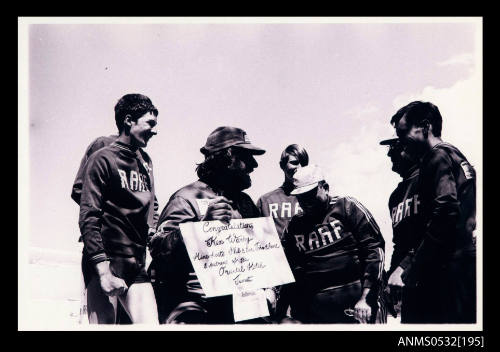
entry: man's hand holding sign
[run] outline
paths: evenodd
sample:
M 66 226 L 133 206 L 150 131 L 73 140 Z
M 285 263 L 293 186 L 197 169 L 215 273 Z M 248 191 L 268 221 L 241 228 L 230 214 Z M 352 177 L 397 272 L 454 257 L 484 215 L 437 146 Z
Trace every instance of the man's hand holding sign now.
M 212 200 L 211 200 L 206 210 L 206 212 L 202 220 L 203 221 L 207 221 L 218 220 L 222 222 L 227 222 L 227 223 L 231 220 L 232 202 L 223 196 L 220 196 Z

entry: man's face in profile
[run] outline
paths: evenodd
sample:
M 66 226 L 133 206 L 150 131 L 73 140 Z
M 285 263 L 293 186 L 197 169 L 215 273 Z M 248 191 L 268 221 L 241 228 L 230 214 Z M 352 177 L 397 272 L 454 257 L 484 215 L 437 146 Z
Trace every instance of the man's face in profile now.
M 403 176 L 407 173 L 410 168 L 416 164 L 413 158 L 408 154 L 406 150 L 406 146 L 404 145 L 398 140 L 391 144 L 388 151 L 387 156 L 389 156 L 393 165 L 392 166 L 392 170 L 397 173 Z
M 258 167 L 258 164 L 252 154 L 249 150 L 243 148 L 233 147 L 231 150 L 231 163 L 228 168 L 228 172 L 232 183 L 234 188 L 241 190 L 247 189 L 251 186 L 251 182 L 250 173 L 254 171 L 254 169 Z
M 395 127 L 396 127 L 396 132 L 402 144 L 405 148 L 405 152 L 409 154 L 412 158 L 416 159 L 421 156 L 424 152 L 427 141 L 427 136 L 424 135 L 424 128 L 412 125 L 408 122 L 405 114 L 398 122 Z

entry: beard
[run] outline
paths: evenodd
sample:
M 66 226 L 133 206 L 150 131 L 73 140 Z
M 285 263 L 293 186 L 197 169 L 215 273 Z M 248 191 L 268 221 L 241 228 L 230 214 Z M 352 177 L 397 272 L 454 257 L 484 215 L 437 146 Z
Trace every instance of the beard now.
M 224 181 L 223 188 L 233 191 L 242 191 L 251 187 L 252 182 L 251 181 L 250 175 L 246 172 L 242 170 L 238 169 L 227 169 L 222 178 Z

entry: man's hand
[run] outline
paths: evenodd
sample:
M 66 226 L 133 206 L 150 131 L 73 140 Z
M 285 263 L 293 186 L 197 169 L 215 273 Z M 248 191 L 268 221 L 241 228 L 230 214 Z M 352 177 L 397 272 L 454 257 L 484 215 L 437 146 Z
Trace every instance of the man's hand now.
M 391 286 L 403 287 L 404 285 L 401 276 L 404 270 L 404 269 L 399 266 L 398 266 L 391 275 L 388 280 L 388 285 Z
M 119 296 L 125 293 L 128 288 L 124 280 L 113 275 L 110 270 L 108 261 L 104 261 L 97 264 L 96 268 L 99 275 L 100 284 L 103 291 L 107 296 Z
M 268 308 L 270 311 L 271 316 L 275 313 L 276 309 L 277 299 L 276 294 L 272 288 L 266 288 L 265 291 L 266 299 L 268 304 Z
M 356 304 L 354 308 L 354 318 L 360 322 L 365 324 L 369 322 L 369 320 L 371 317 L 371 308 L 366 301 L 366 298 L 370 290 L 370 288 L 365 288 L 363 289 L 363 293 L 360 299 Z
M 207 209 L 202 221 L 208 221 L 217 220 L 228 223 L 231 219 L 232 203 L 233 202 L 222 196 L 213 199 Z
M 354 318 L 360 322 L 366 324 L 369 320 L 371 316 L 371 307 L 367 304 L 366 299 L 360 299 L 356 304 L 354 308 Z
M 398 266 L 391 275 L 388 280 L 388 285 L 390 293 L 391 298 L 395 304 L 401 300 L 402 291 L 402 287 L 405 285 L 401 277 L 404 271 L 403 267 Z
M 279 320 L 279 324 L 301 324 L 301 322 L 290 317 L 286 316 L 280 321 Z

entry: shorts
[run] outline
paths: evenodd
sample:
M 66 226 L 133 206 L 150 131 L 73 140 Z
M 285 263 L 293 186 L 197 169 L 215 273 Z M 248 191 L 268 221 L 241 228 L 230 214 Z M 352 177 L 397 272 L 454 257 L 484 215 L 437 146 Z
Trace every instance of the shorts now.
M 149 276 L 146 271 L 145 264 L 145 258 L 129 257 L 122 257 L 116 256 L 110 258 L 110 269 L 113 275 L 124 280 L 128 287 L 135 283 L 142 283 L 151 282 Z M 82 272 L 84 277 L 85 287 L 87 287 L 93 275 L 98 275 L 94 264 L 89 261 L 85 253 L 82 257 Z

